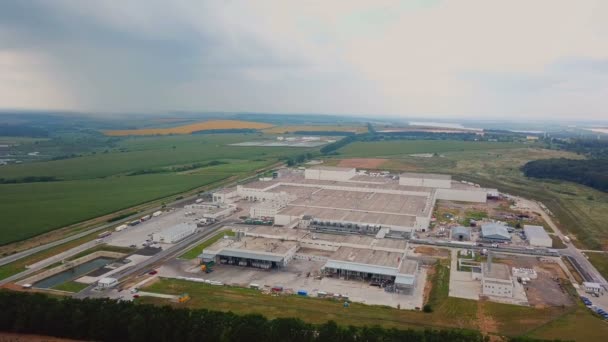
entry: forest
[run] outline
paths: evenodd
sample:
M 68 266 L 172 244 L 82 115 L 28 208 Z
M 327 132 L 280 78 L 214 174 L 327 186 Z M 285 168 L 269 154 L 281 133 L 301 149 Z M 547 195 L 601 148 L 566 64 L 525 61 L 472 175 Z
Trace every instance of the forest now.
M 0 331 L 42 335 L 84 340 L 111 341 L 364 341 L 489 341 L 488 337 L 478 332 L 465 330 L 411 330 L 386 329 L 379 327 L 342 327 L 331 321 L 320 325 L 313 325 L 294 318 L 279 318 L 270 320 L 261 315 L 242 315 L 198 309 L 177 308 L 135 304 L 131 302 L 102 299 L 60 299 L 38 294 L 23 293 L 3 290 L 0 294 Z
M 588 186 L 604 192 L 608 192 L 608 159 L 598 159 L 574 160 L 570 159 L 561 158 L 557 159 L 548 159 L 532 161 L 525 164 L 521 169 L 527 177 L 556 179 L 574 182 Z

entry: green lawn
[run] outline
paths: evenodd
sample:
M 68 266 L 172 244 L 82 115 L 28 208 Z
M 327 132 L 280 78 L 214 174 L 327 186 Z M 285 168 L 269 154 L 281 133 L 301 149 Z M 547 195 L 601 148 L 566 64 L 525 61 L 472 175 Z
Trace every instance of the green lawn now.
M 57 228 L 113 212 L 128 207 L 181 192 L 217 181 L 225 177 L 221 175 L 189 175 L 159 174 L 152 175 L 113 177 L 102 179 L 57 182 L 12 184 L 0 185 L 0 207 L 4 209 L 2 217 L 3 223 L 0 232 L 0 244 L 21 240 Z
M 228 230 L 224 231 L 218 233 L 214 236 L 198 245 L 193 248 L 179 257 L 185 259 L 193 259 L 197 257 L 201 254 L 203 250 L 225 236 L 225 235 L 229 236 L 233 236 L 236 234 L 232 231 Z
M 77 293 L 89 286 L 88 284 L 79 283 L 74 281 L 70 281 L 63 283 L 53 287 L 53 289 L 58 290 Z
M 526 145 L 519 143 L 489 142 L 482 142 L 451 140 L 396 140 L 394 141 L 358 142 L 350 144 L 338 150 L 340 158 L 345 157 L 375 157 L 398 156 L 408 156 L 409 154 L 426 153 L 441 153 L 457 151 L 478 151 L 500 149 L 520 148 Z

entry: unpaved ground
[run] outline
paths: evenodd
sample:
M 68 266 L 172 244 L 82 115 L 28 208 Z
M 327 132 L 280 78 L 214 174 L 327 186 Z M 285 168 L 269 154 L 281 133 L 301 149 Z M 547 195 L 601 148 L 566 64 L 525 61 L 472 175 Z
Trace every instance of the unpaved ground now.
M 433 282 L 430 280 L 434 278 L 433 277 L 436 271 L 434 266 L 430 266 L 432 267 L 427 268 L 427 279 L 423 292 L 423 304 L 425 304 L 428 302 L 431 291 L 433 287 Z
M 351 158 L 349 159 L 342 159 L 338 164 L 339 167 L 349 167 L 367 169 L 377 169 L 389 159 L 373 158 Z
M 449 258 L 450 256 L 450 251 L 446 249 L 442 248 L 437 248 L 426 246 L 417 246 L 414 250 L 415 253 L 420 255 L 437 257 L 440 258 Z
M 497 322 L 493 319 L 491 315 L 486 314 L 484 304 L 485 306 L 485 299 L 481 299 L 477 301 L 477 319 L 479 330 L 483 333 L 493 333 L 498 331 L 498 326 Z

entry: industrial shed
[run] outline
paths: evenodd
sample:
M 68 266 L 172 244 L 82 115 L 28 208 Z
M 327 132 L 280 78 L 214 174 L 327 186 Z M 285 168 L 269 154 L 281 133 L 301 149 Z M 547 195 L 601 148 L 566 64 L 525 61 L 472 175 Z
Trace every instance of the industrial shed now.
M 551 248 L 553 242 L 550 236 L 546 232 L 542 226 L 532 225 L 524 225 L 524 232 L 531 246 L 543 247 L 547 247 Z
M 394 282 L 397 287 L 408 289 L 415 287 L 415 277 L 418 267 L 418 262 L 411 260 L 404 259 L 404 253 L 349 247 L 339 247 L 329 258 L 322 270 L 327 274 L 350 279 L 357 279 L 378 282 Z
M 471 229 L 467 227 L 461 226 L 456 226 L 458 227 L 453 227 L 451 233 L 451 239 L 457 241 L 470 241 L 471 239 Z
M 510 241 L 511 237 L 508 231 L 507 226 L 497 223 L 487 223 L 482 225 L 481 237 L 485 240 L 501 242 L 504 241 Z
M 196 224 L 188 223 L 182 223 L 177 225 L 163 229 L 159 232 L 153 233 L 152 235 L 152 239 L 154 242 L 167 243 L 174 243 L 183 239 L 190 235 L 194 234 L 197 228 Z
M 293 259 L 295 254 L 298 249 L 298 243 L 294 241 L 283 241 L 261 237 L 244 237 L 237 233 L 237 237 L 233 239 L 225 238 L 204 249 L 202 254 L 198 255 L 201 262 L 214 261 L 219 263 L 267 269 L 284 267 Z

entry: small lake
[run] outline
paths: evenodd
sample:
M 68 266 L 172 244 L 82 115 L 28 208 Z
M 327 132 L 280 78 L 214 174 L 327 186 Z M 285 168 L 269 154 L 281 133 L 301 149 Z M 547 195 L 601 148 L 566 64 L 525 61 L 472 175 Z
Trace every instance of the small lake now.
M 115 260 L 114 259 L 105 257 L 101 257 L 89 261 L 64 271 L 44 279 L 33 284 L 33 287 L 40 288 L 53 288 L 53 287 L 66 282 L 80 277 L 94 270 L 98 269 L 111 263 Z

